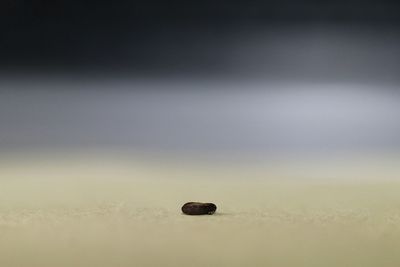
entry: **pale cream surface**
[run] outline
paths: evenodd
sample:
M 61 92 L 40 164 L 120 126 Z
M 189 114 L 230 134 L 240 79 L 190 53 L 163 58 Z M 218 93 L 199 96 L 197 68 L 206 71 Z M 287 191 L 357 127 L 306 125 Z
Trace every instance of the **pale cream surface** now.
M 127 266 L 305 266 L 400 266 L 400 162 L 398 157 L 358 159 L 287 161 L 246 164 L 202 164 L 176 160 L 168 162 L 138 160 L 132 156 L 114 157 L 88 155 L 58 156 L 48 155 L 40 158 L 3 157 L 0 161 L 0 266 L 9 267 L 86 266 L 106 267 Z M 217 203 L 217 213 L 211 216 L 186 216 L 181 214 L 180 208 L 186 201 L 204 201 Z

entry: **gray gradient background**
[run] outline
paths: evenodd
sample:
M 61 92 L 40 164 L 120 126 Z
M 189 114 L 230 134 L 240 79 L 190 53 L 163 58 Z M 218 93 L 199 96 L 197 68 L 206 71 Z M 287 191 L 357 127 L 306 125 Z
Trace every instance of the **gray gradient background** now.
M 31 1 L 3 4 L 2 31 L 4 36 L 1 53 L 0 100 L 0 151 L 6 153 L 13 151 L 115 149 L 132 152 L 169 153 L 230 157 L 245 155 L 249 156 L 304 155 L 310 154 L 398 152 L 400 148 L 400 31 L 398 14 L 399 6 L 395 1 L 285 1 L 281 3 L 270 1 L 249 3 L 241 1 L 211 3 L 175 4 L 120 1 L 115 3 L 82 4 L 72 1 Z
M 213 81 L 203 82 L 193 81 L 136 81 L 119 79 L 81 84 L 76 82 L 56 80 L 46 83 L 40 82 L 33 88 L 34 81 L 24 86 L 15 82 L 6 86 L 9 90 L 2 90 L 0 99 L 1 151 L 20 151 L 26 149 L 121 149 L 128 152 L 182 153 L 214 156 L 266 156 L 315 153 L 330 154 L 340 152 L 350 152 L 397 151 L 400 147 L 400 91 L 394 86 L 384 86 L 347 83 L 290 83 L 242 82 L 230 83 Z M 10 90 L 16 86 L 19 90 Z

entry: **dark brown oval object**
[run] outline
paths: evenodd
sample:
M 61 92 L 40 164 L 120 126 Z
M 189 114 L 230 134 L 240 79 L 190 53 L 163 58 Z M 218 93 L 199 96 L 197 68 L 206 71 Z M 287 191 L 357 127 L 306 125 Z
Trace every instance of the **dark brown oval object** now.
M 184 214 L 191 215 L 205 215 L 207 214 L 209 215 L 214 214 L 217 208 L 215 204 L 211 203 L 190 202 L 189 202 L 183 205 L 181 209 Z

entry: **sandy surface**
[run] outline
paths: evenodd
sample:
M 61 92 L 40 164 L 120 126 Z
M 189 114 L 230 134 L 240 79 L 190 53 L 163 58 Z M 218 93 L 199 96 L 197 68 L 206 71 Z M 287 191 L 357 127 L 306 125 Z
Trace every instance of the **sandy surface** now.
M 17 160 L 13 159 L 2 159 L 0 166 L 0 265 L 5 267 L 122 266 L 329 266 L 400 266 L 400 168 L 397 159 L 380 161 L 342 161 L 334 163 L 310 162 L 306 164 L 273 164 L 258 166 L 238 166 L 233 164 L 215 167 L 202 167 L 176 162 L 174 164 L 139 162 L 129 158 L 100 159 L 76 158 L 63 159 L 59 158 Z M 186 216 L 181 214 L 180 206 L 187 201 L 211 201 L 218 205 L 217 214 L 210 216 Z

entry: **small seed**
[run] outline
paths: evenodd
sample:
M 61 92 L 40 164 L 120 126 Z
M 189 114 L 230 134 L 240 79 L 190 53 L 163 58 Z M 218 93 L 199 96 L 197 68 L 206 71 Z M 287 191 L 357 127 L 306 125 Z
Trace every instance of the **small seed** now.
M 217 208 L 215 204 L 211 203 L 190 202 L 189 202 L 183 205 L 181 209 L 184 214 L 191 215 L 203 215 L 210 214 L 208 215 L 214 214 Z

